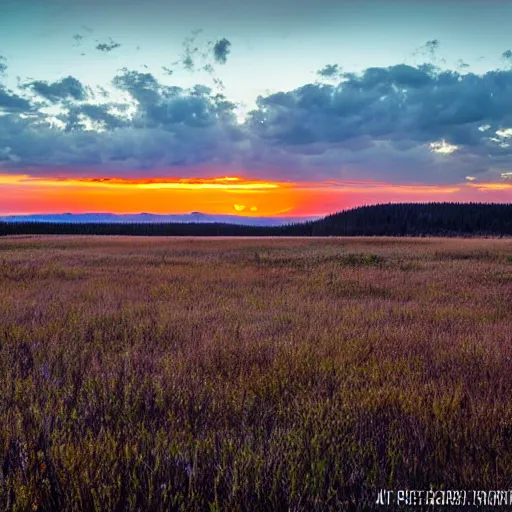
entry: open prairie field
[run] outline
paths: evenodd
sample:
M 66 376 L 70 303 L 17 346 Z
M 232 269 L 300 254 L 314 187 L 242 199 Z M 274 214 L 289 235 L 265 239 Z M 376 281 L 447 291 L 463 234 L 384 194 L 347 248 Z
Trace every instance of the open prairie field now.
M 375 504 L 379 489 L 510 489 L 512 484 L 512 240 L 351 238 L 243 239 L 72 237 L 29 237 L 0 238 L 0 508 L 11 510 L 104 510 L 263 511 L 384 510 Z

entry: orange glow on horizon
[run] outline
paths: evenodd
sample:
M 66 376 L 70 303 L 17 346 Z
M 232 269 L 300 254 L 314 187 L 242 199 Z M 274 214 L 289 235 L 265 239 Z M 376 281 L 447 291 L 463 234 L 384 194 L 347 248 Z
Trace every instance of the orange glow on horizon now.
M 67 187 L 79 186 L 84 187 L 132 187 L 144 189 L 185 189 L 189 190 L 208 189 L 214 190 L 217 189 L 246 190 L 262 190 L 276 188 L 287 184 L 252 180 L 243 180 L 238 177 L 206 178 L 178 178 L 174 179 L 168 178 L 134 179 L 114 178 L 61 178 L 31 177 L 27 175 L 0 175 L 0 185 L 7 184 L 21 183 L 26 184 L 36 184 L 42 186 Z
M 250 216 L 311 216 L 328 214 L 358 205 L 392 202 L 459 201 L 512 202 L 512 182 L 489 183 L 467 182 L 454 185 L 430 185 L 396 184 L 372 181 L 320 182 L 290 182 L 247 179 L 236 176 L 193 178 L 166 178 L 128 179 L 116 177 L 106 178 L 74 178 L 31 176 L 26 174 L 12 175 L 0 175 L 0 215 L 43 213 L 79 213 L 92 212 L 182 214 L 198 211 L 209 214 L 228 214 Z
M 472 182 L 467 184 L 470 186 L 479 190 L 512 190 L 512 183 L 478 183 Z

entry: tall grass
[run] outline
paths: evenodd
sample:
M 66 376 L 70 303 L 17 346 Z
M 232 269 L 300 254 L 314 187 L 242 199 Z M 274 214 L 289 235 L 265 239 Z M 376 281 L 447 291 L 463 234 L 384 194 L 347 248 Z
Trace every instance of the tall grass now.
M 511 240 L 281 239 L 170 239 L 14 237 L 0 240 L 0 508 L 10 510 L 189 510 L 194 511 L 373 510 L 379 489 L 508 489 L 512 481 L 512 245 Z

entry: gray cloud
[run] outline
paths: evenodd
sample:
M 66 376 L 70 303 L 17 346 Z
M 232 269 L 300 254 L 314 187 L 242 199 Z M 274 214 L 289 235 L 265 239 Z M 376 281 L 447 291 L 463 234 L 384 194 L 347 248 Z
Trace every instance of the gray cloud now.
M 33 81 L 21 86 L 25 89 L 29 89 L 36 94 L 53 103 L 56 103 L 65 100 L 75 100 L 82 101 L 87 99 L 87 90 L 81 82 L 72 76 L 69 76 L 58 81 L 52 83 L 44 81 Z
M 220 64 L 226 64 L 228 55 L 230 52 L 231 42 L 225 38 L 223 38 L 215 43 L 213 49 L 213 53 L 215 61 Z
M 182 61 L 183 65 L 186 70 L 191 71 L 194 69 L 194 61 L 192 55 L 185 55 Z
M 512 85 L 512 72 L 500 71 L 490 72 L 482 76 L 471 74 L 461 75 L 456 72 L 433 72 L 427 68 L 422 69 L 405 65 L 398 65 L 387 68 L 369 68 L 359 75 L 347 74 L 339 85 L 309 84 L 291 92 L 274 94 L 258 100 L 259 109 L 251 114 L 251 123 L 261 136 L 279 143 L 301 145 L 311 142 L 326 141 L 341 143 L 354 137 L 368 135 L 373 138 L 386 138 L 391 141 L 409 139 L 420 143 L 443 137 L 455 144 L 476 145 L 480 140 L 481 134 L 475 125 L 488 123 L 497 127 L 512 122 L 512 104 L 509 96 Z
M 183 53 L 178 61 L 174 62 L 173 65 L 179 64 L 181 62 L 182 66 L 188 71 L 193 71 L 196 65 L 195 60 L 200 53 L 199 47 L 197 45 L 197 39 L 202 30 L 198 29 L 192 32 L 191 36 L 185 38 L 183 42 Z
M 129 93 L 137 103 L 137 112 L 133 121 L 138 127 L 160 127 L 166 129 L 170 127 L 175 128 L 177 124 L 193 126 L 210 126 L 222 120 L 228 123 L 234 123 L 235 118 L 234 111 L 235 105 L 229 102 L 221 95 L 212 96 L 212 90 L 205 86 L 197 85 L 188 91 L 174 86 L 163 86 L 151 73 L 141 73 L 124 69 L 123 74 L 114 78 L 113 82 L 114 86 Z
M 341 68 L 336 64 L 328 64 L 318 71 L 317 72 L 318 75 L 325 78 L 333 78 L 338 76 L 341 72 Z
M 30 101 L 16 94 L 12 91 L 6 88 L 0 83 L 0 112 L 26 112 L 31 110 L 32 108 Z
M 140 105 L 143 110 L 147 106 L 158 102 L 160 97 L 159 90 L 161 86 L 151 73 L 143 73 L 123 68 L 121 75 L 117 75 L 112 81 L 112 84 L 117 88 L 130 94 Z
M 467 63 L 460 59 L 457 62 L 457 69 L 461 70 L 466 69 L 470 67 Z
M 110 95 L 106 88 L 99 86 L 96 87 L 99 92 L 100 95 L 104 98 L 108 98 Z
M 445 183 L 462 182 L 467 175 L 498 179 L 510 170 L 512 138 L 507 130 L 512 128 L 512 70 L 496 70 L 480 75 L 441 70 L 431 64 L 413 66 L 399 64 L 394 66 L 369 68 L 360 73 L 343 73 L 336 68 L 337 83 L 311 83 L 290 91 L 261 96 L 243 124 L 237 123 L 235 103 L 202 84 L 186 89 L 161 83 L 154 75 L 122 68 L 111 84 L 131 97 L 127 103 L 113 103 L 105 90 L 106 102 L 100 105 L 87 102 L 86 90 L 81 83 L 71 77 L 54 83 L 32 82 L 25 87 L 64 109 L 56 118 L 65 125 L 61 129 L 45 114 L 35 112 L 30 100 L 0 87 L 0 105 L 9 115 L 0 116 L 0 148 L 5 148 L 0 166 L 23 167 L 55 168 L 61 166 L 68 169 L 98 166 L 106 174 L 113 168 L 127 174 L 169 172 L 169 167 L 178 166 L 180 175 L 196 165 L 220 165 L 249 171 L 258 170 L 259 175 L 276 179 L 343 179 L 355 177 L 402 182 Z
M 216 44 L 212 41 L 198 41 L 199 36 L 203 31 L 198 29 L 191 32 L 191 35 L 185 38 L 183 42 L 183 51 L 178 60 L 171 64 L 172 67 L 180 66 L 185 70 L 191 73 L 202 71 L 208 73 L 214 86 L 221 91 L 225 89 L 224 84 L 221 78 L 217 76 L 214 64 L 225 64 L 230 50 L 231 43 L 225 38 L 218 41 Z M 166 75 L 170 76 L 174 74 L 174 69 L 163 65 L 162 69 Z
M 426 43 L 415 50 L 412 55 L 417 59 L 418 58 L 425 59 L 431 62 L 438 62 L 437 55 L 437 51 L 439 48 L 441 43 L 438 39 L 434 39 L 426 42 Z M 439 62 L 446 63 L 445 59 L 440 59 Z
M 64 104 L 63 113 L 57 116 L 57 120 L 65 124 L 63 129 L 59 128 L 48 116 L 42 115 L 29 119 L 14 115 L 0 116 L 0 148 L 9 147 L 9 167 L 36 167 L 44 173 L 46 168 L 65 167 L 68 171 L 74 167 L 90 167 L 99 166 L 106 172 L 113 167 L 128 174 L 150 169 L 165 168 L 167 173 L 169 166 L 189 167 L 203 163 L 228 165 L 241 152 L 237 149 L 244 137 L 241 129 L 236 126 L 234 112 L 235 105 L 220 94 L 214 94 L 210 88 L 199 85 L 187 90 L 177 87 L 161 85 L 151 74 L 124 69 L 112 82 L 117 88 L 126 92 L 132 97 L 133 105 L 113 103 L 97 104 L 81 103 Z M 7 163 L 7 153 L 2 160 Z M 135 107 L 135 112 L 127 112 Z
M 120 112 L 126 110 L 125 106 L 113 103 L 105 104 L 91 104 L 75 105 L 69 106 L 66 113 L 58 116 L 58 119 L 65 123 L 65 131 L 69 131 L 82 130 L 86 129 L 88 120 L 97 129 L 111 131 L 117 128 L 124 127 L 130 125 L 129 120 L 112 112 L 116 110 Z
M 7 69 L 6 59 L 2 56 L 0 54 L 0 74 L 4 73 Z
M 121 46 L 121 44 L 116 42 L 111 38 L 109 38 L 109 41 L 104 43 L 98 43 L 95 48 L 100 51 L 106 53 L 108 53 L 112 51 Z
M 248 121 L 251 131 L 272 147 L 278 147 L 301 158 L 310 158 L 312 147 L 316 155 L 323 153 L 322 163 L 331 162 L 330 168 L 355 163 L 349 153 L 354 153 L 374 169 L 382 169 L 384 161 L 396 166 L 395 172 L 385 168 L 385 174 L 401 177 L 398 164 L 404 160 L 403 152 L 431 160 L 444 158 L 443 162 L 432 163 L 431 170 L 422 162 L 421 180 L 442 179 L 448 181 L 460 178 L 467 169 L 487 169 L 501 163 L 507 165 L 512 151 L 505 141 L 493 141 L 488 134 L 477 129 L 487 123 L 492 134 L 501 128 L 512 127 L 512 71 L 493 71 L 481 76 L 472 74 L 461 75 L 452 71 L 441 72 L 432 66 L 414 67 L 402 65 L 385 68 L 370 68 L 359 74 L 345 74 L 339 85 L 309 84 L 292 91 L 258 98 L 258 109 L 250 113 Z M 458 146 L 459 150 L 449 157 L 434 155 L 426 147 L 430 142 L 444 140 L 450 145 Z M 442 176 L 432 172 L 434 168 L 443 170 Z M 413 172 L 409 166 L 408 173 Z
M 74 46 L 81 46 L 82 42 L 84 38 L 84 36 L 80 34 L 76 34 L 74 35 L 73 36 L 73 40 L 75 41 L 73 45 Z
M 434 40 L 430 40 L 426 42 L 425 46 L 430 52 L 434 52 L 438 49 L 440 44 L 439 40 L 435 39 Z

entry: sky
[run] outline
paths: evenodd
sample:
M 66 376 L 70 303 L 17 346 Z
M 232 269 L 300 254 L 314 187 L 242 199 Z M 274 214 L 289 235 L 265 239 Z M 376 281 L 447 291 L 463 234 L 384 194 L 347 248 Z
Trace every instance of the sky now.
M 512 202 L 512 2 L 501 0 L 248 0 L 189 0 L 185 3 L 159 0 L 0 0 L 0 215 L 73 212 L 154 213 L 202 213 L 259 216 L 317 216 L 364 204 L 393 202 L 458 201 Z

